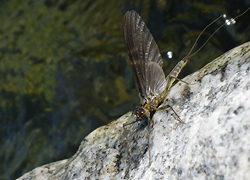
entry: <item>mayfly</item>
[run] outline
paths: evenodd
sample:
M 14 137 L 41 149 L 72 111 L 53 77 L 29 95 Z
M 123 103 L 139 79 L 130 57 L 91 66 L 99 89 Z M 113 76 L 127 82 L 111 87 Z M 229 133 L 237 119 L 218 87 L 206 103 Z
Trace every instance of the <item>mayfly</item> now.
M 123 27 L 124 39 L 131 62 L 132 71 L 138 95 L 139 95 L 141 105 L 136 107 L 136 108 L 132 114 L 136 116 L 136 120 L 132 122 L 124 124 L 124 127 L 138 121 L 142 121 L 146 118 L 148 122 L 148 132 L 149 134 L 150 122 L 150 118 L 155 111 L 166 108 L 171 108 L 181 123 L 184 123 L 170 105 L 159 107 L 166 97 L 168 91 L 177 77 L 181 70 L 187 63 L 187 58 L 180 61 L 169 74 L 166 78 L 162 68 L 163 63 L 162 58 L 157 45 L 154 39 L 149 30 L 142 19 L 137 12 L 133 11 L 128 11 L 124 16 Z M 149 158 L 150 156 L 150 147 L 149 149 Z M 149 136 L 148 139 L 149 142 Z
M 150 131 L 150 124 L 151 118 L 156 111 L 164 109 L 169 108 L 173 111 L 177 118 L 179 122 L 185 124 L 174 110 L 170 105 L 160 106 L 165 100 L 169 90 L 175 80 L 183 81 L 177 78 L 179 73 L 182 69 L 187 63 L 188 59 L 199 51 L 216 32 L 226 24 L 221 25 L 208 39 L 195 53 L 191 54 L 196 43 L 202 33 L 212 24 L 225 15 L 222 15 L 216 19 L 211 23 L 203 29 L 187 56 L 186 56 L 180 61 L 177 64 L 168 75 L 166 78 L 162 68 L 163 63 L 162 58 L 157 45 L 152 35 L 144 22 L 138 13 L 132 10 L 127 12 L 124 16 L 123 25 L 123 29 L 124 39 L 130 59 L 134 79 L 137 92 L 139 96 L 141 105 L 136 107 L 136 108 L 132 114 L 136 117 L 136 120 L 123 125 L 125 129 L 125 127 L 134 123 L 138 121 L 142 121 L 147 118 L 148 138 L 148 146 L 150 146 L 149 137 Z M 231 23 L 231 24 L 235 23 L 235 19 L 239 17 L 245 13 L 250 9 L 248 8 L 245 12 L 233 19 L 227 20 L 226 23 Z M 149 148 L 149 165 L 150 163 L 150 147 Z

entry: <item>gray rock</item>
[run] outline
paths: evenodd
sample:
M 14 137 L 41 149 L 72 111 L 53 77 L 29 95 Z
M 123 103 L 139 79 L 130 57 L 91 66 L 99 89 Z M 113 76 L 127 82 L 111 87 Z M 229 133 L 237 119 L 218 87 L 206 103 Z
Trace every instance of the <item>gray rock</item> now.
M 250 177 L 250 43 L 248 42 L 226 53 L 213 61 L 200 70 L 182 79 L 190 84 L 179 82 L 170 90 L 167 103 L 171 105 L 186 124 L 180 124 L 170 109 L 158 111 L 154 114 L 152 126 L 150 133 L 151 164 L 149 167 L 148 140 L 147 128 L 140 130 L 135 130 L 141 125 L 137 122 L 131 126 L 127 126 L 127 131 L 124 132 L 123 124 L 133 120 L 130 112 L 113 122 L 97 129 L 87 136 L 82 142 L 77 152 L 72 158 L 56 162 L 39 167 L 23 175 L 19 180 L 32 179 L 130 179 L 246 179 Z M 129 149 L 129 155 L 127 149 Z

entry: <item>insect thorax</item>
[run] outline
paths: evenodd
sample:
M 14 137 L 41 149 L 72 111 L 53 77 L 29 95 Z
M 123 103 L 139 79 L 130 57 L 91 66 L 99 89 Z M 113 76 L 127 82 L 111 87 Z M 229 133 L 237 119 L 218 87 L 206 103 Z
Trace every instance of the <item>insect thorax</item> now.
M 138 106 L 134 109 L 133 114 L 135 115 L 138 120 L 142 120 L 146 117 L 149 118 L 150 116 L 150 112 L 155 111 L 162 101 L 162 100 L 158 98 L 160 97 L 152 96 L 151 97 L 151 98 L 144 99 L 144 103 L 142 105 Z
M 161 102 L 162 104 L 163 99 L 159 96 L 154 95 L 154 96 L 149 97 L 146 99 L 144 104 L 143 107 L 149 111 L 153 111 L 157 109 L 160 104 Z

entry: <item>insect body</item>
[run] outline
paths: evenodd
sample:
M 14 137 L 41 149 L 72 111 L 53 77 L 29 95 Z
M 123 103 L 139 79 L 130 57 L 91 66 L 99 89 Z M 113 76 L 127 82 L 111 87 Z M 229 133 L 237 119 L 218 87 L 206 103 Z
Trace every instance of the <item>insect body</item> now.
M 137 119 L 136 121 L 141 121 L 146 117 L 149 122 L 150 118 L 150 112 L 159 110 L 164 108 L 159 108 L 159 107 L 166 97 L 169 90 L 173 83 L 176 79 L 181 70 L 187 63 L 187 59 L 181 60 L 172 70 L 166 78 L 162 68 L 163 63 L 162 58 L 157 45 L 154 39 L 146 25 L 139 15 L 139 14 L 134 11 L 128 11 L 124 16 L 123 27 L 124 39 L 128 52 L 131 61 L 131 65 L 134 77 L 136 88 L 141 102 L 141 106 L 135 109 L 134 113 Z M 178 116 L 176 117 L 182 122 Z M 170 107 L 169 105 L 166 107 Z
M 140 99 L 141 105 L 136 108 L 132 114 L 136 116 L 136 120 L 132 122 L 124 124 L 124 127 L 138 121 L 143 121 L 146 117 L 147 121 L 148 132 L 150 135 L 150 122 L 152 115 L 155 111 L 160 110 L 166 108 L 171 108 L 177 117 L 180 122 L 184 123 L 170 105 L 159 107 L 165 99 L 169 90 L 173 83 L 176 79 L 181 70 L 187 63 L 187 59 L 181 60 L 172 70 L 166 78 L 162 68 L 163 63 L 162 58 L 157 45 L 154 39 L 146 25 L 139 15 L 139 14 L 134 11 L 128 11 L 124 16 L 123 27 L 124 39 L 130 59 L 134 79 L 138 95 Z M 150 161 L 150 147 L 149 149 L 149 163 Z M 148 144 L 150 144 L 149 139 L 150 139 L 148 135 Z

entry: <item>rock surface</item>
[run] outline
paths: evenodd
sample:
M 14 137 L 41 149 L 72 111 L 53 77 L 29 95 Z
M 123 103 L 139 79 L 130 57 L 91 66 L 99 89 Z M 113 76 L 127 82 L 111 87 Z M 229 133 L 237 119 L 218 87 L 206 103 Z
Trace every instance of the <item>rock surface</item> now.
M 130 155 L 128 154 L 123 125 L 124 123 L 132 120 L 130 112 L 106 126 L 100 127 L 87 136 L 82 142 L 77 153 L 72 158 L 56 162 L 39 167 L 23 175 L 19 180 L 32 179 L 126 179 L 247 179 L 250 175 L 250 43 L 248 42 L 226 53 L 213 61 L 200 70 L 182 79 L 193 84 L 191 85 L 179 82 L 170 90 L 167 103 L 171 105 L 186 124 L 180 124 L 176 119 L 172 111 L 168 109 L 156 112 L 153 117 L 153 121 L 150 136 L 151 164 L 149 167 L 149 161 L 147 132 L 146 128 L 139 131 L 134 130 L 140 126 L 137 122 L 128 128 L 129 146 Z

